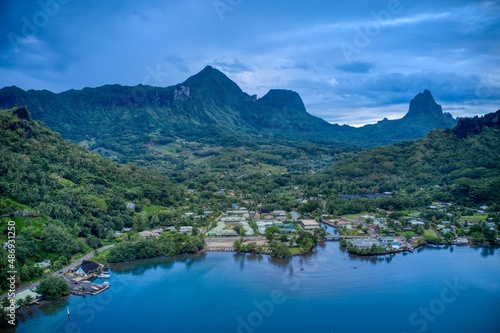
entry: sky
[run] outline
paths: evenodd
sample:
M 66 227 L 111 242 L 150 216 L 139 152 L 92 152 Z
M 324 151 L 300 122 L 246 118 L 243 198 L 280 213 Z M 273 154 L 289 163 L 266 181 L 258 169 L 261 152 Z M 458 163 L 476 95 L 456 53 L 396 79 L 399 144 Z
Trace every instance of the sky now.
M 408 110 L 409 100 L 425 89 L 429 89 L 444 111 L 458 117 L 486 114 L 500 109 L 500 1 L 430 0 L 312 0 L 304 1 L 282 0 L 59 0 L 0 0 L 0 87 L 15 85 L 23 89 L 45 89 L 55 92 L 107 84 L 168 86 L 180 83 L 210 65 L 222 71 L 246 92 L 261 97 L 271 89 L 289 89 L 300 93 L 308 112 L 329 122 L 357 126 L 376 122 L 384 118 L 393 119 L 401 118 Z

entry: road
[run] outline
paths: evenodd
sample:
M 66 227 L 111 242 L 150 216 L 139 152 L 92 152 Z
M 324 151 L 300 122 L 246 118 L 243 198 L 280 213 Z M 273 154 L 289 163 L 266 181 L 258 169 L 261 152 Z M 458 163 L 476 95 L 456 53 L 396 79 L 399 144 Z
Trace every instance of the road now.
M 52 273 L 53 276 L 57 276 L 59 275 L 59 271 L 66 271 L 73 267 L 77 266 L 81 264 L 83 260 L 87 260 L 91 258 L 95 255 L 95 251 L 92 251 L 92 252 L 79 259 L 64 267 L 60 269 L 56 272 Z M 32 283 L 27 285 L 24 285 L 16 289 L 16 293 L 18 293 L 28 289 L 31 289 L 35 287 L 39 284 L 39 281 L 36 281 Z M 108 249 L 114 246 L 114 244 L 111 244 L 97 249 L 98 254 L 99 253 Z

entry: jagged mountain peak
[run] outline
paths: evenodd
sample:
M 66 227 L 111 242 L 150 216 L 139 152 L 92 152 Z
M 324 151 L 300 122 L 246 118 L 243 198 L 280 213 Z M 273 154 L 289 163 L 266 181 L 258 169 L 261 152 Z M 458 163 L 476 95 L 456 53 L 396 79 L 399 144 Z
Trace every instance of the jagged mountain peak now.
M 191 87 L 200 88 L 204 88 L 212 90 L 217 89 L 226 89 L 230 91 L 235 92 L 242 93 L 242 91 L 238 85 L 223 73 L 215 68 L 208 65 L 202 70 L 198 73 L 190 77 L 181 84 L 186 85 Z
M 441 105 L 437 104 L 429 90 L 425 89 L 422 93 L 417 94 L 410 102 L 409 110 L 404 118 L 421 117 L 426 117 L 431 116 L 438 117 L 442 117 L 443 113 Z
M 259 101 L 275 107 L 291 106 L 298 109 L 303 109 L 305 112 L 305 107 L 303 102 L 300 96 L 297 92 L 291 90 L 281 89 L 271 89 L 267 94 L 262 97 Z

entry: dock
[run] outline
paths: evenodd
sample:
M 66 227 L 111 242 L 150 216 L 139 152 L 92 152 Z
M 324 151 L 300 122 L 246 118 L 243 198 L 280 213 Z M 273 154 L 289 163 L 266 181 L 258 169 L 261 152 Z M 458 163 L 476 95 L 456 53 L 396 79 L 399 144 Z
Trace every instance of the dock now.
M 97 295 L 106 290 L 110 288 L 110 284 L 91 284 L 89 285 L 78 285 L 71 288 L 70 293 L 76 295 L 80 296 L 91 295 Z

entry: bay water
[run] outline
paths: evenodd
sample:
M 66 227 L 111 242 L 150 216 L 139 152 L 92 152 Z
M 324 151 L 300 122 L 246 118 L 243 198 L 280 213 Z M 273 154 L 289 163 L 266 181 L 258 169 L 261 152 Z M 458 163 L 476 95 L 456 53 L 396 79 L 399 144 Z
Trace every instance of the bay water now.
M 253 333 L 262 332 L 398 332 L 471 332 L 500 333 L 500 249 L 451 246 L 418 248 L 414 253 L 375 257 L 360 257 L 351 255 L 340 248 L 338 242 L 327 242 L 318 246 L 313 253 L 287 260 L 275 260 L 266 255 L 249 255 L 230 253 L 209 253 L 143 260 L 111 266 L 110 289 L 96 296 L 71 296 L 30 309 L 20 319 L 15 332 L 62 332 L 69 333 L 92 332 L 227 332 Z

